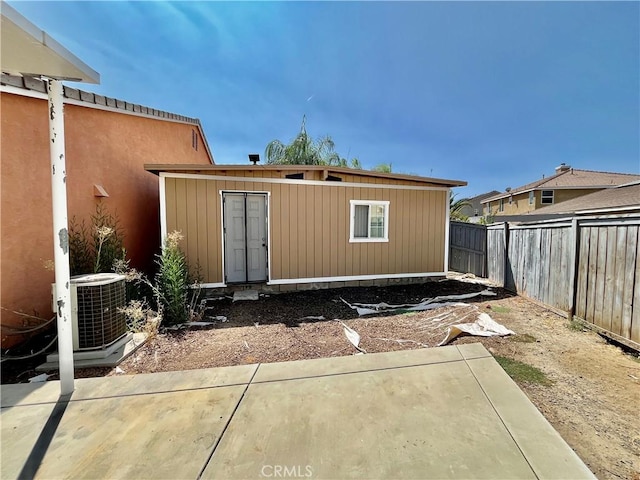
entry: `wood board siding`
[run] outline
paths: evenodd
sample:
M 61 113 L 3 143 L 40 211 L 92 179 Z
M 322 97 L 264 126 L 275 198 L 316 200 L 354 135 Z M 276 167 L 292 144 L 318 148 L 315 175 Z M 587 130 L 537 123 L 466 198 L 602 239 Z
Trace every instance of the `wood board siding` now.
M 447 190 L 410 190 L 345 186 L 329 182 L 325 185 L 270 183 L 171 177 L 165 177 L 166 231 L 179 230 L 184 236 L 182 246 L 191 264 L 199 264 L 204 283 L 223 284 L 222 247 L 221 191 L 269 192 L 270 262 L 270 280 L 346 277 L 368 275 L 389 275 L 419 273 L 437 273 L 444 272 Z M 349 243 L 350 200 L 389 200 L 389 242 Z

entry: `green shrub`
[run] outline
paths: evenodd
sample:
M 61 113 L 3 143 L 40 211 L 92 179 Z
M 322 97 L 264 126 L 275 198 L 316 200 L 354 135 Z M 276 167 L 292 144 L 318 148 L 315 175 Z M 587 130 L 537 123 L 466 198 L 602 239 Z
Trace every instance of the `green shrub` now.
M 99 203 L 96 207 L 96 211 L 91 217 L 91 228 L 87 227 L 84 220 L 79 224 L 74 216 L 70 221 L 69 228 L 70 263 L 71 275 L 76 275 L 93 273 L 112 272 L 114 261 L 124 258 L 124 235 L 119 223 L 118 217 L 109 213 L 103 204 Z
M 187 322 L 190 318 L 189 297 L 190 276 L 186 258 L 179 246 L 179 241 L 183 238 L 180 233 L 174 231 L 168 235 L 163 249 L 157 260 L 158 270 L 155 280 L 155 287 L 157 291 L 159 307 L 164 325 L 175 325 Z

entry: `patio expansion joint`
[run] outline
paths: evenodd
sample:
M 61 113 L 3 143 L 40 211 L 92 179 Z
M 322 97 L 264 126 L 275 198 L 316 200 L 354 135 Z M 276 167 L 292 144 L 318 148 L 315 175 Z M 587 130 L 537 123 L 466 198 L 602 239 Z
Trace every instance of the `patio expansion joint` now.
M 484 396 L 505 429 L 511 439 L 529 467 L 534 476 L 538 479 L 540 478 L 528 459 L 517 440 L 514 437 L 512 433 L 506 424 L 504 420 L 491 400 L 485 389 L 482 384 L 473 371 L 471 367 L 468 362 L 468 359 L 464 359 L 465 364 L 471 373 L 474 379 L 478 385 Z
M 251 382 L 240 382 L 238 383 L 232 383 L 221 385 L 214 385 L 199 387 L 182 388 L 171 390 L 162 390 L 146 392 L 141 392 L 125 393 L 74 399 L 72 398 L 67 402 L 71 404 L 90 401 L 132 397 L 167 394 L 183 392 L 204 390 L 247 385 Z M 16 408 L 20 408 L 45 405 L 58 404 L 57 400 L 53 400 L 49 401 L 44 401 L 11 405 L 2 405 L 1 410 Z
M 211 451 L 196 478 L 200 480 L 217 449 L 237 411 L 245 396 L 247 391 L 259 369 L 261 365 L 259 362 L 250 379 L 246 384 L 241 396 L 240 397 L 227 421 L 224 426 Z
M 433 365 L 439 365 L 459 362 L 464 360 L 464 358 L 458 358 L 460 359 L 447 360 L 435 362 L 426 362 L 407 365 L 401 365 L 386 367 L 373 368 L 363 369 L 345 372 L 328 373 L 311 375 L 289 378 L 279 378 L 271 380 L 266 380 L 252 381 L 249 383 L 255 385 L 291 381 L 310 379 L 328 377 L 350 375 L 374 372 L 417 367 Z

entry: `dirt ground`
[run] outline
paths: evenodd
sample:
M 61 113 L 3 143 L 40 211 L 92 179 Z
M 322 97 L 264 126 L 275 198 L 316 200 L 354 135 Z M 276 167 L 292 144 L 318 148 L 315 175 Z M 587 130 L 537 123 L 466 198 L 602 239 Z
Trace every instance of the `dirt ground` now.
M 594 332 L 571 329 L 566 319 L 536 304 L 494 287 L 495 297 L 478 296 L 464 301 L 467 306 L 450 306 L 422 312 L 406 311 L 361 317 L 344 302 L 404 304 L 420 302 L 424 298 L 481 291 L 488 287 L 484 285 L 448 280 L 419 285 L 322 290 L 263 296 L 257 301 L 232 302 L 231 297 L 216 297 L 208 300 L 203 321 L 223 315 L 228 321 L 216 320 L 210 329 L 177 331 L 158 334 L 119 366 L 127 374 L 143 373 L 350 355 L 358 353 L 346 337 L 340 320 L 361 336 L 360 348 L 369 353 L 408 349 L 435 347 L 446 336 L 448 325 L 473 321 L 480 311 L 488 313 L 494 320 L 517 333 L 509 337 L 459 337 L 451 343 L 481 342 L 494 354 L 521 361 L 542 370 L 552 382 L 548 386 L 519 382 L 521 387 L 537 407 L 598 477 L 640 480 L 640 363 L 637 358 L 608 343 Z M 92 369 L 77 372 L 78 376 L 116 375 L 114 369 Z M 29 374 L 12 375 L 3 369 L 3 383 L 14 378 L 26 378 Z

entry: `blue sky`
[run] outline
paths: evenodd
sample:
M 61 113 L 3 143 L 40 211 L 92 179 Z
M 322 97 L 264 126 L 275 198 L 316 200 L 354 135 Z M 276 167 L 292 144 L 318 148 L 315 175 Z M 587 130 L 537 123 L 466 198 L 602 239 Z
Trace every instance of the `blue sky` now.
M 299 130 L 302 116 L 307 115 L 307 130 L 312 136 L 331 135 L 341 156 L 358 157 L 366 169 L 389 161 L 396 172 L 465 180 L 470 186 L 458 190 L 461 197 L 514 187 L 552 174 L 560 162 L 584 169 L 640 173 L 640 2 L 321 2 L 229 3 L 207 2 L 14 2 L 10 4 L 101 74 L 101 86 L 86 85 L 81 88 L 135 103 L 200 118 L 217 163 L 247 163 L 247 153 L 261 153 L 270 140 L 290 141 Z

